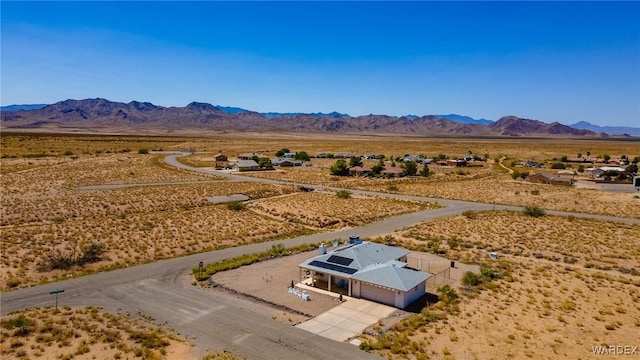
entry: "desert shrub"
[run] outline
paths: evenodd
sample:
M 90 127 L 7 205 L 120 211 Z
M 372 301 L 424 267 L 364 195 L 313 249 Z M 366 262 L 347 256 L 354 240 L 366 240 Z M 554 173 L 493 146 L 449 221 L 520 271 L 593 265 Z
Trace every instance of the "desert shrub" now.
M 464 286 L 469 287 L 475 287 L 483 283 L 483 278 L 481 275 L 474 273 L 470 271 L 466 271 L 463 275 L 461 282 Z
M 556 163 L 551 164 L 551 169 L 566 169 L 566 164 L 560 162 L 556 162 Z
M 455 305 L 458 301 L 458 295 L 454 288 L 453 289 L 450 285 L 446 284 L 438 288 L 437 291 L 440 301 L 442 301 L 446 306 Z
M 371 344 L 367 341 L 362 341 L 359 346 L 360 350 L 363 350 L 367 352 L 370 352 L 372 348 Z
M 477 215 L 477 212 L 475 211 L 470 210 L 466 210 L 461 214 L 465 217 L 469 219 L 476 219 Z
M 392 191 L 398 191 L 398 187 L 395 185 L 389 185 L 387 188 L 387 190 Z
M 40 158 L 48 156 L 44 153 L 33 153 L 31 154 L 26 154 L 22 157 L 27 158 Z
M 356 156 L 352 157 L 351 157 L 349 161 L 349 167 L 351 167 L 362 166 L 363 164 L 362 159 L 359 157 L 354 157 Z
M 336 196 L 339 198 L 347 199 L 351 197 L 351 192 L 350 192 L 347 190 L 339 190 L 337 191 L 336 192 Z
M 143 149 L 139 149 L 138 152 L 140 154 L 148 154 L 149 152 L 149 150 L 145 148 L 141 148 Z
M 69 150 L 68 150 L 64 152 L 65 157 L 66 156 L 70 156 L 75 154 L 71 151 Z
M 531 216 L 536 218 L 541 217 L 545 215 L 545 211 L 542 209 L 536 206 L 528 206 L 524 208 L 523 213 L 528 216 Z
M 222 351 L 220 351 L 212 354 L 208 354 L 203 357 L 202 360 L 236 360 L 247 359 L 243 357 L 240 357 L 226 350 Z
M 101 260 L 101 256 L 105 250 L 105 244 L 94 242 L 80 248 L 77 242 L 69 242 L 64 250 L 51 250 L 48 256 L 48 261 L 45 262 L 39 265 L 39 271 L 45 271 L 57 269 L 68 269 L 74 266 L 82 266 L 86 264 L 93 263 Z
M 308 161 L 310 160 L 310 156 L 307 152 L 303 151 L 299 152 L 296 152 L 294 156 L 294 159 L 297 160 Z
M 430 170 L 427 164 L 426 163 L 420 171 L 420 175 L 424 177 L 428 177 L 430 174 Z
M 145 331 L 147 332 L 139 331 L 133 331 L 130 336 L 131 339 L 149 349 L 162 348 L 170 345 L 170 342 L 159 333 L 155 331 Z
M 18 336 L 25 336 L 29 334 L 33 329 L 36 323 L 34 320 L 28 318 L 23 314 L 21 314 L 16 317 L 6 320 L 2 321 L 1 326 L 6 329 L 10 330 L 17 329 L 15 335 Z
M 77 264 L 82 265 L 96 262 L 101 260 L 101 256 L 105 249 L 105 245 L 101 243 L 92 243 L 82 249 L 82 254 L 78 260 L 77 259 Z
M 246 206 L 244 203 L 238 201 L 231 201 L 226 203 L 226 207 L 228 210 L 237 211 L 245 210 Z

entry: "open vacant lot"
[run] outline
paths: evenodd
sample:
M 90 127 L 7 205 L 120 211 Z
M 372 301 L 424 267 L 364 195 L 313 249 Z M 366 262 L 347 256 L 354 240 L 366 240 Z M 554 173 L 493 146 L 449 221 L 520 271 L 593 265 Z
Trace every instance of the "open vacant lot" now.
M 99 308 L 91 307 L 80 309 L 66 307 L 57 309 L 50 307 L 42 309 L 32 309 L 3 317 L 1 322 L 0 337 L 0 353 L 4 359 L 30 359 L 35 358 L 47 360 L 60 359 L 119 359 L 126 358 L 163 359 L 194 359 L 191 346 L 184 340 L 180 338 L 169 329 L 164 328 L 138 315 L 110 313 Z
M 457 311 L 440 311 L 437 306 L 432 313 L 442 313 L 446 319 L 440 319 L 428 313 L 417 315 L 393 327 L 383 335 L 362 337 L 378 351 L 393 357 L 413 356 L 436 359 L 461 358 L 494 359 L 523 358 L 546 359 L 569 358 L 599 358 L 593 352 L 593 346 L 619 344 L 637 347 L 640 336 L 640 237 L 640 226 L 549 216 L 534 218 L 518 213 L 488 211 L 427 222 L 392 234 L 397 242 L 405 246 L 434 250 L 450 258 L 487 264 L 496 272 L 506 275 L 479 287 L 457 289 L 460 297 Z M 498 252 L 499 260 L 489 260 L 489 252 Z

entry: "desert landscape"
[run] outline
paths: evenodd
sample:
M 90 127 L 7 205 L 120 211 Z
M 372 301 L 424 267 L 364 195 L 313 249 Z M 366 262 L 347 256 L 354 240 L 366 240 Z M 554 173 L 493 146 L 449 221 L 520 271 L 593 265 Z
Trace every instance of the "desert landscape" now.
M 639 156 L 636 142 L 603 140 L 526 140 L 348 136 L 331 140 L 290 135 L 268 139 L 258 134 L 237 134 L 209 138 L 3 133 L 0 171 L 2 176 L 1 259 L 0 286 L 5 291 L 197 253 L 318 233 L 355 228 L 397 215 L 442 207 L 435 201 L 409 201 L 348 193 L 355 190 L 482 202 L 640 219 L 639 200 L 633 193 L 611 193 L 591 189 L 535 184 L 511 178 L 509 170 L 521 170 L 519 163 L 530 158 L 542 162 L 581 153 Z M 640 335 L 640 263 L 640 226 L 571 216 L 529 216 L 518 211 L 466 211 L 462 213 L 397 230 L 373 239 L 418 251 L 434 253 L 449 260 L 487 266 L 495 276 L 473 286 L 457 284 L 452 297 L 418 314 L 407 314 L 404 321 L 382 321 L 362 335 L 360 348 L 393 358 L 593 358 L 592 345 L 634 345 Z M 336 159 L 311 159 L 309 166 L 246 173 L 242 175 L 292 182 L 284 185 L 228 180 L 220 176 L 177 169 L 162 161 L 169 151 L 191 151 L 181 162 L 210 170 L 215 153 L 225 153 L 231 160 L 243 153 L 257 153 L 272 157 L 282 147 L 310 153 L 341 152 L 383 154 L 390 159 L 409 154 L 463 156 L 472 152 L 488 159 L 480 167 L 456 169 L 432 166 L 429 177 L 390 178 L 340 177 L 331 175 L 329 169 Z M 134 340 L 107 349 L 101 340 L 91 340 L 91 332 L 101 328 L 110 317 L 127 316 L 98 309 L 71 308 L 60 310 L 84 321 L 71 341 L 61 344 L 37 342 L 51 330 L 40 330 L 47 321 L 57 322 L 54 309 L 35 309 L 3 316 L 2 354 L 16 358 L 45 356 L 50 345 L 75 358 L 128 358 L 141 353 L 168 359 L 194 357 L 184 339 L 131 320 L 130 330 L 161 333 L 163 347 L 139 350 Z M 207 197 L 243 194 L 250 199 L 236 206 L 210 203 Z M 300 314 L 280 309 L 275 312 L 276 321 L 301 322 Z M 34 321 L 27 333 L 12 325 L 20 314 Z M 293 182 L 320 186 L 319 191 L 303 191 Z M 233 358 L 233 354 L 221 352 L 207 358 Z M 499 261 L 488 258 L 490 252 L 499 253 Z M 337 196 L 337 188 L 347 189 L 343 196 Z M 374 165 L 378 160 L 364 160 L 365 164 Z M 132 339 L 122 331 L 120 338 Z

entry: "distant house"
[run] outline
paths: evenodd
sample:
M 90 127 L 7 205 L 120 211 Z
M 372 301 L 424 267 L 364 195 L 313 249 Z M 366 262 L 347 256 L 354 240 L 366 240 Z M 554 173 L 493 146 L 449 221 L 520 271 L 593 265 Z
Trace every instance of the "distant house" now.
M 394 177 L 399 177 L 402 175 L 403 171 L 403 169 L 399 167 L 386 167 L 385 169 L 381 171 L 381 173 L 383 176 Z
M 313 157 L 318 158 L 327 158 L 327 153 L 318 153 Z
M 228 159 L 226 155 L 221 154 L 217 154 L 215 155 L 214 156 L 214 160 L 215 168 L 224 168 L 228 166 Z
M 257 155 L 254 153 L 242 153 L 244 154 L 239 154 L 238 157 L 239 160 L 249 160 L 253 158 L 253 157 Z
M 362 175 L 368 173 L 372 171 L 372 169 L 371 167 L 363 166 L 357 166 L 349 168 L 350 173 L 353 173 L 357 175 Z
M 588 168 L 584 170 L 584 172 L 589 178 L 594 179 L 600 177 L 601 173 L 605 170 L 603 170 L 600 168 L 595 168 L 591 167 L 593 168 Z
M 298 166 L 302 166 L 303 162 L 300 160 L 295 160 L 283 158 L 274 158 L 276 159 L 271 159 L 271 162 L 273 166 L 287 167 Z
M 541 165 L 539 162 L 532 160 L 527 160 L 523 162 L 522 165 L 526 167 L 538 168 L 542 166 Z
M 377 156 L 376 154 L 364 154 L 363 157 L 365 159 L 370 160 L 374 160 L 378 157 Z
M 238 171 L 256 171 L 261 170 L 260 166 L 253 160 L 238 160 L 235 165 L 237 167 Z
M 301 281 L 304 271 L 309 272 L 313 286 L 319 282 L 326 283 L 328 291 L 340 292 L 345 291 L 348 296 L 366 299 L 403 309 L 425 294 L 426 290 L 426 281 L 430 278 L 431 274 L 407 268 L 406 258 L 410 251 L 404 249 L 375 243 L 358 241 L 326 253 L 326 248 L 323 244 L 320 249 L 320 254 L 299 264 Z
M 334 153 L 334 158 L 343 158 L 345 159 L 355 157 L 360 157 L 352 153 L 336 153 L 335 155 Z
M 291 159 L 295 157 L 295 153 L 288 152 L 288 153 L 283 154 L 283 157 L 289 159 Z
M 463 159 L 450 159 L 446 161 L 447 165 L 453 167 L 463 167 L 467 166 L 467 161 Z
M 421 155 L 407 155 L 402 158 L 401 159 L 402 162 L 408 162 L 413 161 L 417 163 L 422 163 L 424 159 Z
M 574 182 L 573 178 L 569 177 L 554 175 L 539 173 L 533 174 L 527 177 L 527 181 L 531 183 L 558 185 L 571 186 Z

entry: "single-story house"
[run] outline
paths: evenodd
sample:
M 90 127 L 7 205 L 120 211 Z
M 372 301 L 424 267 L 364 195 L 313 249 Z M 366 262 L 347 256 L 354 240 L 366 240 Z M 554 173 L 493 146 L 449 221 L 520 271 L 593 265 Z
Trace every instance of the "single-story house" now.
M 541 167 L 539 162 L 532 160 L 527 160 L 523 162 L 522 165 L 526 167 L 530 167 L 537 168 Z
M 240 171 L 256 171 L 261 170 L 260 166 L 253 160 L 238 160 L 235 164 L 239 172 Z
M 377 155 L 375 154 L 365 154 L 364 153 L 363 158 L 369 160 L 373 160 L 377 159 Z
M 334 153 L 334 158 L 341 158 L 346 159 L 354 157 L 361 157 L 351 153 L 336 153 L 335 155 Z
M 571 186 L 574 182 L 573 178 L 569 177 L 539 173 L 533 174 L 527 177 L 527 181 L 533 183 L 559 185 Z
M 349 168 L 350 173 L 353 173 L 357 175 L 362 175 L 372 171 L 372 169 L 371 167 L 363 166 L 356 166 Z
M 423 161 L 423 157 L 420 155 L 406 155 L 400 160 L 403 162 L 408 162 L 413 161 L 419 163 L 420 163 Z
M 381 174 L 385 176 L 395 177 L 399 177 L 402 175 L 403 171 L 403 169 L 399 167 L 386 167 L 385 169 L 381 171 Z
M 283 156 L 285 158 L 291 159 L 295 157 L 295 153 L 287 152 L 289 153 L 284 153 Z
M 295 160 L 283 158 L 274 158 L 276 159 L 271 159 L 272 165 L 275 166 L 287 167 L 296 166 L 302 166 L 303 162 L 300 160 Z
M 406 261 L 409 250 L 368 242 L 363 242 L 359 240 L 327 252 L 326 246 L 321 245 L 319 255 L 307 260 L 299 265 L 301 281 L 304 271 L 308 271 L 313 282 L 322 281 L 327 283 L 328 291 L 339 292 L 344 291 L 347 296 L 366 299 L 403 309 L 426 293 L 426 281 L 433 275 L 409 268 Z
M 313 157 L 318 158 L 327 158 L 327 153 L 318 153 Z

